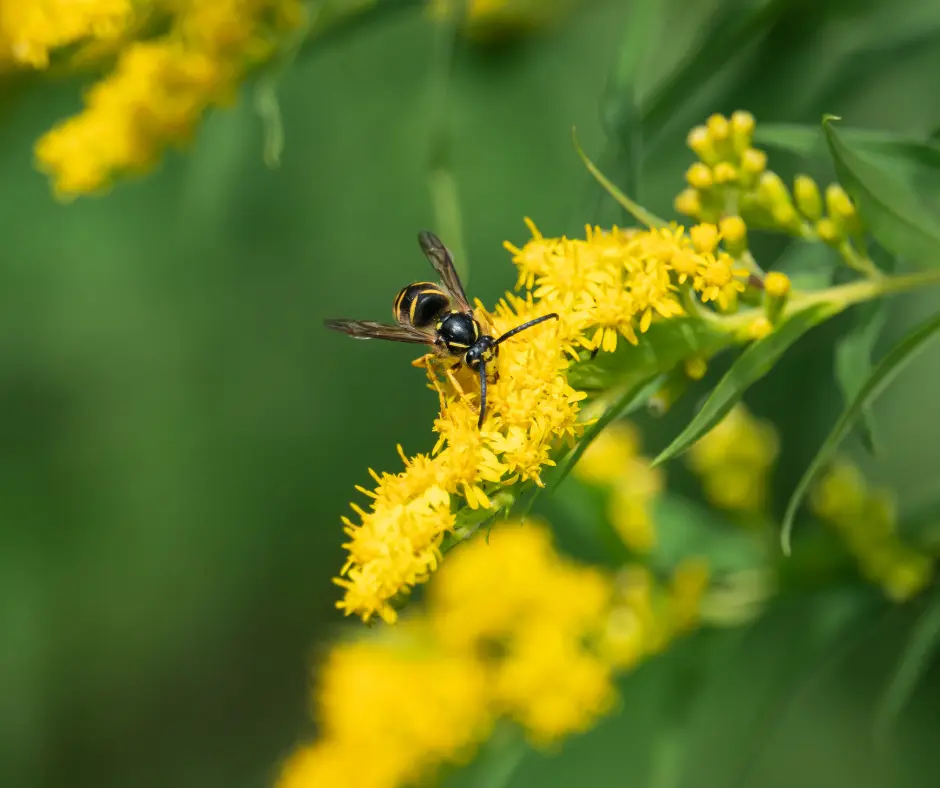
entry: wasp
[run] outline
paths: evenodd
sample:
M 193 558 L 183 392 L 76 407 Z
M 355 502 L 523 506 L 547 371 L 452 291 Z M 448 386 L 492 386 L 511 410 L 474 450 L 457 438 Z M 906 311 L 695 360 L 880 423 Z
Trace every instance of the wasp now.
M 487 365 L 495 363 L 500 344 L 522 332 L 548 320 L 559 318 L 554 312 L 526 322 L 506 332 L 497 339 L 486 333 L 474 315 L 454 265 L 451 253 L 434 234 L 423 230 L 418 236 L 420 247 L 440 278 L 440 283 L 416 282 L 403 287 L 395 299 L 393 310 L 397 326 L 373 321 L 337 319 L 325 321 L 327 327 L 360 339 L 376 338 L 402 342 L 428 345 L 441 357 L 455 359 L 454 370 L 463 364 L 479 374 L 480 385 L 480 411 L 478 425 L 482 426 L 486 413 Z

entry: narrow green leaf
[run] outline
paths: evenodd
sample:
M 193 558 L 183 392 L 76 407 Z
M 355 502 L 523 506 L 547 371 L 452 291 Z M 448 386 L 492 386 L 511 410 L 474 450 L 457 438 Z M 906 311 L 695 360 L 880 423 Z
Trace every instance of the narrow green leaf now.
M 283 123 L 277 91 L 281 81 L 296 59 L 319 14 L 319 8 L 313 8 L 305 14 L 303 23 L 296 28 L 282 43 L 277 54 L 263 69 L 257 81 L 254 105 L 262 124 L 263 140 L 263 160 L 266 166 L 272 169 L 279 167 L 285 142 Z
M 644 101 L 642 109 L 642 123 L 645 136 L 653 136 L 682 114 L 690 104 L 690 98 L 701 94 L 705 86 L 712 80 L 735 58 L 743 55 L 748 49 L 757 45 L 761 40 L 792 7 L 790 0 L 770 0 L 760 3 L 739 1 L 718 3 L 715 11 L 702 27 L 701 35 L 678 67 L 659 84 L 653 87 Z
M 846 405 L 853 399 L 871 373 L 872 365 L 871 352 L 886 322 L 886 309 L 883 301 L 864 303 L 858 307 L 856 323 L 855 327 L 839 340 L 835 348 L 835 375 L 842 392 Z M 861 413 L 860 424 L 862 431 L 862 441 L 869 453 L 876 454 L 877 442 L 874 421 L 870 408 L 866 407 Z
M 940 312 L 915 328 L 893 346 L 878 363 L 854 397 L 844 410 L 800 480 L 789 501 L 782 525 L 781 542 L 784 553 L 789 556 L 791 536 L 795 514 L 815 475 L 831 458 L 855 422 L 925 345 L 928 340 L 940 329 Z
M 616 419 L 627 415 L 647 401 L 663 382 L 664 376 L 660 375 L 651 380 L 647 378 L 640 381 L 630 388 L 620 397 L 592 424 L 585 431 L 577 446 L 568 455 L 563 464 L 553 476 L 549 490 L 554 491 L 568 475 L 577 463 L 585 451 L 607 425 Z
M 856 203 L 868 229 L 883 247 L 898 255 L 923 264 L 937 265 L 940 258 L 940 220 L 927 211 L 918 197 L 913 182 L 903 183 L 899 175 L 902 169 L 890 156 L 876 156 L 850 143 L 834 128 L 832 118 L 826 117 L 822 124 L 840 182 Z M 915 149 L 909 149 L 905 157 L 929 168 L 940 168 L 940 150 L 928 143 Z
M 898 664 L 877 708 L 874 721 L 874 729 L 876 742 L 883 747 L 886 743 L 892 729 L 896 724 L 899 716 L 911 698 L 918 684 L 930 665 L 931 658 L 940 648 L 940 588 L 934 592 L 927 606 L 914 625 L 909 638 L 901 654 Z
M 532 751 L 519 727 L 513 723 L 501 719 L 495 724 L 489 737 L 480 747 L 475 757 L 467 763 L 446 771 L 446 777 L 442 782 L 446 785 L 456 785 L 468 788 L 505 788 L 512 784 L 513 778 L 521 764 Z
M 665 227 L 667 223 L 662 219 L 654 215 L 632 200 L 606 178 L 584 152 L 578 142 L 575 128 L 572 131 L 573 142 L 577 152 L 588 170 L 607 192 L 626 210 L 638 221 L 650 228 Z
M 824 138 L 818 127 L 799 124 L 769 124 L 757 123 L 754 132 L 754 143 L 790 152 L 805 158 L 821 153 L 824 149 Z
M 864 153 L 888 156 L 923 158 L 929 162 L 940 155 L 940 147 L 933 142 L 918 140 L 909 136 L 889 132 L 865 129 L 846 128 L 839 131 L 840 137 L 847 146 Z M 754 143 L 789 152 L 804 158 L 823 155 L 827 150 L 826 134 L 817 126 L 801 124 L 764 124 L 758 123 L 754 132 Z
M 824 303 L 814 305 L 791 316 L 771 334 L 760 340 L 754 342 L 746 348 L 715 387 L 698 413 L 682 432 L 653 460 L 653 465 L 657 465 L 682 453 L 719 423 L 741 398 L 750 386 L 769 372 L 786 350 L 808 331 L 840 310 L 840 306 Z
M 619 23 L 624 32 L 618 46 L 614 66 L 611 71 L 601 104 L 602 125 L 611 148 L 615 146 L 613 171 L 617 173 L 618 180 L 630 189 L 636 201 L 641 201 L 643 193 L 643 163 L 645 155 L 644 137 L 639 104 L 640 90 L 639 82 L 650 52 L 656 41 L 656 28 L 664 16 L 662 0 L 647 0 L 647 2 L 625 4 L 622 18 Z M 598 203 L 594 208 L 595 216 L 604 197 L 603 190 L 598 189 L 596 196 Z

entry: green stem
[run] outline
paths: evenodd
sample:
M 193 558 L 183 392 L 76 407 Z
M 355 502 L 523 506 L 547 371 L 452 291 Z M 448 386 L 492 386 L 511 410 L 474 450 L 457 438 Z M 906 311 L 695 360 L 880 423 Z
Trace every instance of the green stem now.
M 840 311 L 853 305 L 883 296 L 911 291 L 924 286 L 940 284 L 940 268 L 899 276 L 862 280 L 838 286 L 816 291 L 792 293 L 785 315 L 793 314 L 816 304 L 829 303 L 838 306 Z M 763 313 L 762 308 L 753 308 L 720 318 L 717 322 L 723 329 L 733 333 L 744 328 L 752 321 Z
M 861 254 L 856 250 L 850 240 L 845 240 L 839 246 L 838 251 L 847 265 L 870 279 L 876 280 L 880 280 L 884 278 L 884 273 L 878 269 L 875 265 L 868 257 Z
M 762 280 L 764 279 L 765 273 L 761 267 L 756 261 L 752 254 L 749 250 L 745 250 L 738 259 L 741 264 L 745 266 L 750 273 Z

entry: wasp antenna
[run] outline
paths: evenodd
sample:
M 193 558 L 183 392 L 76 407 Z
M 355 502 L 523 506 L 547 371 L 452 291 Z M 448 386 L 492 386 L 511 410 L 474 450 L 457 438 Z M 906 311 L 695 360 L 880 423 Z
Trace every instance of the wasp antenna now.
M 486 377 L 486 365 L 485 360 L 481 358 L 479 364 L 480 386 L 480 413 L 478 423 L 478 429 L 482 428 L 484 422 L 486 411 L 487 380 Z
M 497 345 L 521 332 L 551 319 L 559 319 L 558 313 L 551 313 L 534 319 L 512 329 L 501 336 L 496 342 Z

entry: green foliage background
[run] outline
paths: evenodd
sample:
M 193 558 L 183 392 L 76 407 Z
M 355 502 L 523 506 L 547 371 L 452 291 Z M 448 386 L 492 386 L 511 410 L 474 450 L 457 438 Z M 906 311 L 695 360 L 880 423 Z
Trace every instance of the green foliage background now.
M 326 316 L 387 316 L 399 286 L 427 273 L 413 236 L 434 221 L 426 178 L 432 26 L 413 5 L 355 30 L 308 44 L 278 87 L 287 140 L 280 169 L 263 166 L 262 130 L 247 87 L 237 108 L 209 117 L 188 153 L 171 156 L 153 177 L 122 185 L 106 198 L 59 205 L 31 162 L 31 144 L 49 124 L 78 107 L 78 82 L 34 83 L 5 96 L 0 124 L 0 193 L 3 259 L 0 279 L 0 786 L 263 787 L 307 722 L 309 663 L 338 625 L 332 576 L 341 564 L 341 516 L 368 467 L 397 468 L 396 441 L 413 451 L 429 447 L 433 401 L 407 347 L 351 342 L 322 329 Z M 683 146 L 685 131 L 714 111 L 751 110 L 760 122 L 817 123 L 826 111 L 850 124 L 926 137 L 939 128 L 940 8 L 933 0 L 850 0 L 609 2 L 590 3 L 557 29 L 492 47 L 459 45 L 446 108 L 474 294 L 490 303 L 515 281 L 502 239 L 525 240 L 524 214 L 548 234 L 577 233 L 586 222 L 621 218 L 586 175 L 571 145 L 571 126 L 608 175 L 628 188 L 635 175 L 635 129 L 643 129 L 643 182 L 632 189 L 650 209 L 667 216 L 691 155 Z M 893 609 L 876 594 L 846 587 L 786 598 L 749 629 L 703 633 L 623 681 L 624 710 L 548 759 L 525 754 L 512 785 L 831 786 L 935 785 L 940 775 L 940 670 L 929 663 L 887 753 L 872 747 L 872 712 L 926 599 Z M 897 489 L 904 516 L 933 511 L 940 498 L 940 347 L 933 345 L 876 406 L 883 451 L 864 463 L 870 476 Z M 833 340 L 852 323 L 850 314 L 810 333 L 747 398 L 752 410 L 775 421 L 784 438 L 776 499 L 784 502 L 841 406 L 832 375 Z M 893 301 L 880 349 L 938 306 L 936 291 Z M 692 395 L 664 419 L 645 422 L 647 450 L 657 452 L 678 432 L 696 403 Z M 811 165 L 771 151 L 771 164 L 784 175 L 800 168 L 831 178 L 824 160 Z M 766 264 L 783 250 L 779 241 L 760 239 L 757 257 Z M 648 43 L 635 68 L 612 78 L 616 62 L 629 65 L 638 39 Z M 484 764 L 455 778 L 455 785 L 493 776 Z M 664 94 L 655 89 L 685 62 L 685 77 Z M 679 463 L 669 474 L 679 488 L 693 489 Z M 565 517 L 550 500 L 543 511 Z

